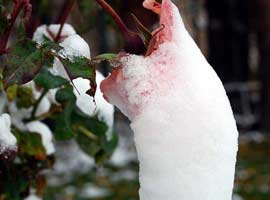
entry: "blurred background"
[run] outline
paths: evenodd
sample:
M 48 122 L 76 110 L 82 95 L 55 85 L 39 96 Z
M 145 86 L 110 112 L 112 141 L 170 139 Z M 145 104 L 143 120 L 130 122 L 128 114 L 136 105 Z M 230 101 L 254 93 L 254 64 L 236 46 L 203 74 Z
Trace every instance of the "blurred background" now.
M 238 158 L 234 194 L 234 200 L 270 200 L 270 194 L 270 53 L 270 0 L 175 0 L 190 33 L 223 82 L 231 102 L 240 132 Z M 78 148 L 75 144 L 67 143 L 61 143 L 57 144 L 56 164 L 53 170 L 46 172 L 49 185 L 43 199 L 53 200 L 57 199 L 62 200 L 78 199 L 83 200 L 92 199 L 105 200 L 133 200 L 138 199 L 138 164 L 132 138 L 132 133 L 129 127 L 129 121 L 117 110 L 115 116 L 115 130 L 119 135 L 119 146 L 110 161 L 103 166 L 95 167 L 91 158 L 79 152 Z M 107 52 L 115 53 L 122 50 L 123 42 L 117 28 L 109 16 L 102 11 L 94 0 L 79 0 L 70 16 L 68 21 L 90 45 L 92 56 Z M 151 31 L 158 21 L 158 17 L 142 7 L 142 0 L 107 0 L 118 12 L 131 29 L 136 28 L 129 13 L 134 13 Z M 70 1 L 60 0 L 56 1 L 48 0 L 32 0 L 34 15 L 33 21 L 34 25 L 57 23 Z M 98 69 L 107 76 L 111 68 L 105 64 Z

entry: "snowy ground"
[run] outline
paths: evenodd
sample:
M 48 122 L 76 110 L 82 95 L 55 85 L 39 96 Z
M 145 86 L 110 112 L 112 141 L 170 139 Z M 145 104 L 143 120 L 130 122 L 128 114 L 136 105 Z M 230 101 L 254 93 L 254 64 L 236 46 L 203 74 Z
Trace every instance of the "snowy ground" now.
M 82 154 L 78 152 L 77 146 L 72 145 L 72 151 L 71 160 L 65 157 L 66 165 L 61 165 L 61 161 L 56 166 L 56 170 L 49 177 L 49 184 L 51 184 L 46 193 L 46 200 L 59 200 L 63 199 L 82 200 L 138 200 L 138 168 L 135 149 L 133 144 L 132 133 L 128 125 L 128 120 L 117 112 L 115 128 L 120 135 L 120 145 L 111 161 L 103 167 L 96 168 L 93 164 L 93 161 Z M 251 132 L 241 135 L 240 140 L 235 186 L 235 193 L 233 200 L 270 200 L 270 139 L 265 138 L 261 133 Z M 57 147 L 63 150 L 63 143 Z M 78 166 L 75 162 L 79 162 Z

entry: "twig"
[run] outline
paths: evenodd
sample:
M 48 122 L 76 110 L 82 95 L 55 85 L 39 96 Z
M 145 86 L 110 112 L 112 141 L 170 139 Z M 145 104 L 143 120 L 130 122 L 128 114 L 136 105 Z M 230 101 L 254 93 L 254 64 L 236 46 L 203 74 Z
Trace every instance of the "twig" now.
M 31 119 L 34 119 L 36 114 L 36 112 L 40 103 L 45 95 L 46 95 L 48 91 L 49 90 L 45 89 L 40 96 L 35 104 L 31 114 Z
M 7 52 L 6 48 L 8 41 L 9 38 L 15 22 L 18 16 L 22 9 L 25 9 L 25 21 L 29 20 L 31 15 L 32 9 L 32 7 L 29 0 L 15 0 L 15 5 L 11 14 L 11 16 L 9 20 L 9 24 L 0 40 L 0 55 L 5 53 Z
M 125 49 L 128 53 L 132 53 L 140 55 L 140 54 L 144 54 L 145 50 L 146 50 L 142 39 L 139 35 L 138 33 L 130 31 L 128 28 L 116 12 L 106 1 L 102 0 L 96 0 L 99 5 L 113 18 L 116 24 L 117 24 L 123 35 L 125 40 Z
M 103 0 L 96 0 L 99 5 L 113 18 L 115 22 L 118 26 L 124 35 L 129 35 L 129 30 L 123 21 L 113 8 L 106 2 Z
M 68 18 L 68 17 L 70 14 L 76 2 L 76 0 L 72 0 L 70 4 L 68 4 L 64 11 L 64 12 L 60 20 L 59 21 L 59 22 L 61 25 L 56 37 L 55 37 L 54 41 L 57 43 L 61 39 L 61 35 L 64 25 Z

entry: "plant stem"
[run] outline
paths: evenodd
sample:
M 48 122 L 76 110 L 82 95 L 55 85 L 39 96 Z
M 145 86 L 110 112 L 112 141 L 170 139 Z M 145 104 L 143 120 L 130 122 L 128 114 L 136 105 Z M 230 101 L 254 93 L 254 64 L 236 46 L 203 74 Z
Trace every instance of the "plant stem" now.
M 105 1 L 103 0 L 96 0 L 99 5 L 113 18 L 115 22 L 118 26 L 126 38 L 126 36 L 128 36 L 130 31 L 129 30 L 123 21 L 113 8 Z
M 7 52 L 6 48 L 8 41 L 9 38 L 15 22 L 20 12 L 24 7 L 25 9 L 25 13 L 26 19 L 28 19 L 30 15 L 32 7 L 29 1 L 30 0 L 16 0 L 15 3 L 15 5 L 11 14 L 11 16 L 9 20 L 9 24 L 3 35 L 0 40 L 0 55 L 3 54 L 5 54 Z
M 68 18 L 68 17 L 70 14 L 76 2 L 76 0 L 72 0 L 70 4 L 68 4 L 64 11 L 63 15 L 62 16 L 59 21 L 59 22 L 61 25 L 57 35 L 55 38 L 55 42 L 57 43 L 61 39 L 61 35 L 64 25 Z
M 45 89 L 40 96 L 34 106 L 33 110 L 31 114 L 31 119 L 34 119 L 36 114 L 36 112 L 40 103 L 45 95 L 46 95 L 48 91 L 49 90 Z
M 139 35 L 138 33 L 130 31 L 128 28 L 116 12 L 106 1 L 102 0 L 96 0 L 99 5 L 112 17 L 120 29 L 124 37 L 125 42 L 125 46 L 124 49 L 129 53 L 140 55 L 145 53 L 145 47 L 142 39 Z

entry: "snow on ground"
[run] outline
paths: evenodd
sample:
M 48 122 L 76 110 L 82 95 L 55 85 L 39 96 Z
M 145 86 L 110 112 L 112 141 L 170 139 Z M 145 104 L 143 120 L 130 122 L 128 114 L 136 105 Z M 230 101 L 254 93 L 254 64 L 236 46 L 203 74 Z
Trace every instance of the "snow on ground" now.
M 27 198 L 23 199 L 25 200 L 42 200 L 42 199 L 34 194 L 29 195 Z
M 160 21 L 160 26 L 165 25 L 157 34 L 156 50 L 148 56 L 127 55 L 121 58 L 122 65 L 116 69 L 101 85 L 105 96 L 110 102 L 118 107 L 131 121 L 131 127 L 134 132 L 134 138 L 140 164 L 140 199 L 156 199 L 187 199 L 191 200 L 216 198 L 220 200 L 231 199 L 236 159 L 238 133 L 230 104 L 223 86 L 215 71 L 208 63 L 195 43 L 186 30 L 178 10 L 169 0 L 163 0 Z M 205 190 L 206 184 L 210 190 Z
M 109 196 L 111 192 L 107 189 L 97 186 L 91 183 L 89 183 L 84 185 L 80 192 L 80 197 L 83 198 L 100 198 L 104 197 Z
M 35 194 L 36 192 L 36 190 L 32 188 L 31 187 L 30 193 L 28 197 L 24 198 L 24 200 L 42 200 L 42 198 L 41 198 Z
M 244 199 L 240 196 L 236 194 L 234 194 L 232 200 L 242 200 Z
M 52 186 L 57 186 L 69 181 L 73 178 L 74 174 L 82 174 L 86 173 L 92 169 L 95 165 L 95 163 L 94 159 L 82 151 L 75 140 L 71 140 L 71 141 L 60 142 L 56 142 L 55 145 L 56 150 L 55 153 L 55 163 L 53 167 L 53 170 L 49 171 L 47 175 L 48 179 L 48 184 Z

